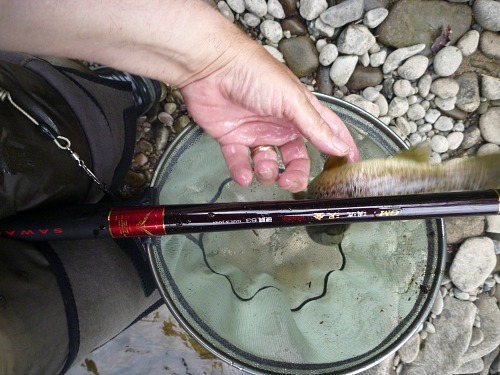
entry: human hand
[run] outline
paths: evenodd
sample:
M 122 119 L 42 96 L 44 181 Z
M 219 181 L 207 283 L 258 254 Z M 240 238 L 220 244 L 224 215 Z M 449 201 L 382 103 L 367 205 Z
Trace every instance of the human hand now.
M 195 121 L 211 136 L 220 143 L 222 152 L 232 178 L 240 185 L 246 186 L 251 183 L 254 171 L 258 181 L 265 186 L 277 182 L 279 186 L 292 192 L 302 191 L 306 188 L 309 176 L 310 162 L 304 140 L 304 136 L 319 150 L 328 154 L 347 155 L 349 161 L 355 161 L 359 159 L 358 151 L 350 134 L 340 118 L 320 103 L 314 95 L 285 67 L 260 46 L 249 44 L 241 49 L 234 59 L 210 75 L 190 83 L 181 89 L 186 104 Z M 248 150 L 260 145 L 272 145 L 278 148 L 286 170 L 280 175 L 278 168 L 278 157 L 276 151 L 271 149 L 255 153 L 253 157 L 253 171 Z

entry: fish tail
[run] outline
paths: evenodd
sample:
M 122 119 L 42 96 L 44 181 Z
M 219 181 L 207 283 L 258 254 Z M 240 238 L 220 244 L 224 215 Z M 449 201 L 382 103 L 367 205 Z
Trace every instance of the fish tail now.
M 488 155 L 478 156 L 461 159 L 461 162 L 456 164 L 458 169 L 451 173 L 456 173 L 457 183 L 457 190 L 473 190 L 496 189 L 500 189 L 500 154 L 492 154 Z

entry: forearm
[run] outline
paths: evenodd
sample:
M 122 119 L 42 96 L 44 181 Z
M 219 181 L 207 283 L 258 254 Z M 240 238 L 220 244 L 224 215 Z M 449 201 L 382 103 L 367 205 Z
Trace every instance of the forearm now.
M 57 0 L 0 0 L 0 49 L 25 52 L 41 55 L 50 55 L 82 59 L 112 66 L 116 68 L 181 86 L 208 75 L 226 64 L 236 56 L 239 48 L 245 48 L 251 41 L 219 13 L 201 0 L 107 0 L 103 1 Z

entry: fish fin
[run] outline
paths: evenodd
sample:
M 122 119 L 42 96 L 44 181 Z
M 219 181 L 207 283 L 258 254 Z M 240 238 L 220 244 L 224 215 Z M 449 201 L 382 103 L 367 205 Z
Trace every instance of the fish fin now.
M 326 159 L 326 160 L 324 164 L 323 171 L 329 170 L 340 167 L 346 164 L 347 164 L 347 157 L 344 156 L 342 157 L 331 155 Z
M 430 145 L 428 142 L 424 142 L 409 149 L 401 152 L 392 156 L 395 158 L 400 159 L 406 159 L 417 162 L 426 163 L 428 162 L 431 151 Z

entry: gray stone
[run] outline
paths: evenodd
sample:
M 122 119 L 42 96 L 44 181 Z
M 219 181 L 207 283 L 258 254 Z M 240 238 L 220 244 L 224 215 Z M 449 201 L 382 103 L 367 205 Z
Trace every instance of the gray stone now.
M 396 117 L 403 116 L 407 111 L 409 107 L 408 101 L 404 98 L 403 98 L 396 96 L 390 101 L 388 111 L 388 116 L 393 118 Z
M 333 63 L 330 70 L 330 77 L 334 83 L 338 86 L 344 86 L 349 80 L 356 66 L 358 60 L 358 56 L 351 55 L 347 56 L 339 56 Z
M 484 28 L 491 31 L 500 31 L 500 2 L 491 0 L 476 0 L 473 5 L 473 9 L 474 15 L 475 20 Z
M 350 55 L 362 55 L 368 51 L 376 42 L 375 38 L 368 29 L 365 25 L 357 24 L 349 25 L 340 35 L 336 43 L 339 52 L 343 54 Z
M 447 132 L 453 129 L 454 124 L 452 119 L 446 116 L 440 116 L 436 122 L 434 124 L 434 129 L 439 130 L 437 131 Z
M 491 297 L 485 294 L 480 294 L 478 299 L 475 303 L 478 308 L 478 313 L 481 323 L 481 329 L 484 335 L 484 339 L 478 344 L 474 346 L 470 346 L 463 356 L 461 361 L 466 362 L 471 361 L 482 357 L 496 349 L 500 344 L 500 311 L 497 305 L 495 297 Z
M 268 13 L 276 19 L 284 19 L 285 17 L 285 13 L 283 7 L 279 1 L 277 0 L 268 0 Z
M 482 145 L 481 145 L 477 151 L 476 155 L 479 156 L 495 154 L 500 153 L 500 146 L 492 143 L 486 143 Z
M 410 105 L 408 110 L 407 113 L 407 117 L 411 120 L 415 121 L 418 120 L 423 119 L 426 113 L 424 109 L 419 103 L 415 103 L 415 104 Z
M 383 8 L 375 8 L 377 9 L 373 9 L 366 12 L 363 19 L 363 24 L 367 26 L 369 28 L 374 28 L 380 25 L 385 19 L 388 16 L 389 12 L 387 9 Z
M 436 97 L 434 100 L 434 104 L 439 108 L 444 111 L 449 111 L 454 110 L 457 99 L 457 97 L 450 98 L 446 99 L 441 99 L 443 98 Z
M 440 76 L 445 77 L 449 76 L 455 73 L 459 67 L 461 63 L 463 58 L 461 52 L 457 47 L 453 46 L 447 46 L 443 48 L 435 55 L 433 65 L 435 73 Z
M 469 345 L 473 325 L 477 309 L 472 302 L 466 301 L 461 301 L 447 296 L 444 300 L 444 306 L 442 314 L 433 321 L 436 328 L 436 333 L 428 336 L 425 342 L 425 346 L 421 350 L 416 360 L 404 367 L 401 375 L 413 375 L 450 374 L 458 368 L 462 357 Z
M 321 65 L 328 66 L 332 64 L 334 60 L 338 57 L 338 50 L 336 45 L 329 43 L 323 47 L 319 55 L 319 61 Z
M 425 116 L 424 118 L 427 123 L 433 124 L 438 120 L 441 115 L 441 113 L 439 110 L 431 108 L 427 111 Z
M 463 363 L 458 369 L 453 372 L 454 375 L 464 374 L 469 375 L 483 370 L 484 366 L 484 364 L 481 358 L 477 358 L 477 359 L 467 362 Z
M 414 361 L 417 357 L 419 353 L 420 347 L 420 337 L 418 333 L 414 333 L 410 338 L 398 351 L 400 358 L 403 363 L 410 363 Z
M 317 70 L 316 73 L 316 78 L 318 91 L 323 94 L 332 96 L 331 95 L 333 94 L 334 85 L 331 79 L 329 74 L 330 72 L 330 68 L 325 66 L 320 65 Z
M 335 28 L 323 22 L 320 18 L 316 18 L 314 22 L 314 27 L 319 34 L 323 36 L 329 37 L 333 37 L 335 32 Z
M 226 0 L 227 3 L 232 10 L 237 13 L 240 14 L 244 13 L 245 9 L 245 4 L 244 0 Z
M 413 94 L 413 88 L 408 80 L 402 79 L 396 81 L 393 86 L 393 93 L 397 96 L 404 98 L 405 98 Z
M 424 74 L 419 80 L 417 85 L 419 92 L 420 96 L 425 97 L 429 94 L 431 85 L 432 83 L 432 76 L 429 74 Z
M 217 6 L 221 14 L 222 13 L 230 22 L 234 22 L 235 18 L 233 13 L 231 9 L 228 4 L 224 1 L 219 1 L 217 4 Z
M 481 343 L 484 339 L 484 334 L 481 328 L 474 327 L 472 333 L 470 344 L 470 347 L 476 346 Z
M 283 31 L 279 22 L 271 20 L 264 20 L 260 25 L 260 30 L 263 36 L 269 41 L 274 44 L 277 44 L 283 37 Z
M 430 91 L 442 99 L 446 99 L 454 97 L 458 95 L 459 89 L 459 84 L 452 78 L 440 78 L 433 81 L 430 88 Z
M 405 79 L 410 80 L 415 80 L 420 78 L 426 71 L 429 64 L 429 59 L 422 55 L 416 55 L 407 59 L 397 70 L 399 76 Z
M 386 116 L 388 112 L 388 104 L 387 100 L 383 95 L 379 95 L 375 101 L 374 102 L 379 108 L 379 116 Z
M 500 107 L 490 107 L 485 114 L 481 115 L 479 122 L 479 126 L 481 133 L 482 137 L 487 141 L 495 144 L 500 145 Z
M 388 55 L 383 65 L 383 73 L 386 74 L 391 72 L 398 68 L 403 61 L 419 53 L 425 49 L 425 44 L 419 44 L 411 46 L 399 48 Z
M 283 63 L 285 63 L 285 61 L 281 52 L 276 48 L 272 46 L 268 45 L 264 45 L 263 47 L 275 58 L 279 61 Z
M 340 27 L 345 25 L 349 23 L 360 19 L 363 17 L 364 9 L 364 0 L 347 0 L 339 4 L 332 6 L 321 13 L 320 18 L 323 22 L 333 27 Z
M 450 244 L 456 244 L 460 243 L 465 240 L 465 239 L 482 235 L 484 231 L 485 222 L 485 218 L 482 216 L 473 216 L 471 217 L 452 217 L 444 219 L 446 232 L 447 242 Z
M 496 255 L 494 249 L 494 245 L 491 239 L 487 237 L 468 238 L 461 245 L 453 260 L 449 271 L 449 275 L 453 283 L 464 292 L 470 292 L 482 285 L 494 268 L 496 264 Z
M 248 11 L 259 17 L 264 17 L 267 13 L 267 4 L 265 0 L 245 0 L 245 6 Z
M 483 75 L 481 78 L 481 95 L 485 98 L 491 100 L 496 100 L 500 99 L 500 79 L 491 76 Z
M 445 1 L 439 1 L 435 0 L 425 1 L 402 0 L 394 3 L 387 18 L 376 30 L 379 42 L 385 45 L 397 48 L 405 47 L 417 44 L 422 44 L 426 45 L 423 55 L 430 55 L 430 47 L 443 30 L 449 25 L 453 31 L 450 36 L 451 44 L 455 44 L 457 40 L 469 30 L 472 18 L 471 8 L 465 4 L 451 4 Z
M 299 10 L 301 16 L 306 20 L 313 20 L 317 18 L 324 11 L 328 8 L 328 4 L 326 0 L 301 0 Z
M 480 34 L 477 30 L 470 30 L 458 41 L 456 45 L 461 51 L 463 56 L 469 56 L 473 54 L 477 50 L 479 42 Z
M 282 39 L 278 45 L 278 50 L 282 53 L 287 65 L 297 77 L 303 77 L 310 74 L 315 71 L 319 64 L 319 58 L 317 50 L 313 41 L 308 36 L 299 36 L 288 39 Z
M 372 53 L 370 56 L 370 66 L 374 67 L 378 67 L 383 65 L 387 57 L 387 51 L 385 48 L 379 51 L 380 52 Z
M 260 18 L 252 13 L 245 13 L 243 17 L 243 23 L 248 26 L 251 27 L 257 27 L 260 23 L 261 22 Z
M 475 126 L 470 126 L 469 128 L 465 129 L 464 134 L 464 141 L 462 142 L 461 149 L 467 150 L 468 149 L 474 146 L 480 142 L 481 140 L 481 132 L 479 128 Z
M 459 90 L 457 96 L 456 106 L 460 109 L 466 112 L 473 112 L 479 107 L 480 103 L 479 82 L 476 73 L 472 72 L 467 72 L 455 77 L 455 79 L 459 86 Z
M 435 314 L 436 316 L 441 314 L 443 310 L 444 304 L 443 296 L 439 291 L 436 295 L 431 311 L 431 313 Z
M 356 94 L 352 94 L 345 97 L 344 96 L 344 100 L 359 107 L 363 109 L 374 116 L 377 117 L 379 116 L 379 109 L 377 105 L 367 100 L 361 96 Z
M 494 32 L 488 31 L 484 31 L 481 35 L 479 43 L 479 49 L 484 55 L 493 59 L 500 60 L 500 34 Z
M 485 231 L 489 233 L 493 233 L 500 234 L 500 216 L 498 215 L 494 215 L 496 216 L 488 215 L 490 216 L 486 216 L 486 226 Z

